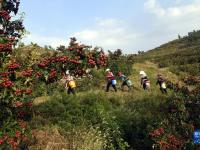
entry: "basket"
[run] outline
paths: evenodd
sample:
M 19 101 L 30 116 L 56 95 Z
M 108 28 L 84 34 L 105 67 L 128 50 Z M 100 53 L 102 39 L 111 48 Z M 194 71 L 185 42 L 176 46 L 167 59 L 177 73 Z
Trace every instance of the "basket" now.
M 126 81 L 128 86 L 132 86 L 132 82 L 129 80 Z
M 117 81 L 116 80 L 112 80 L 112 85 L 116 85 L 117 83 Z
M 71 80 L 73 81 L 69 81 L 68 86 L 71 88 L 75 88 L 76 86 L 76 85 L 75 81 Z

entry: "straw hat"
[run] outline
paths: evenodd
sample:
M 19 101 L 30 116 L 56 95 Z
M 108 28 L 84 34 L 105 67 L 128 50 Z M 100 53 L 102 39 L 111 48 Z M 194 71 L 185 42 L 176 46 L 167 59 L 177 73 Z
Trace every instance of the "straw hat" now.
M 106 68 L 106 72 L 110 71 L 109 67 L 107 70 Z

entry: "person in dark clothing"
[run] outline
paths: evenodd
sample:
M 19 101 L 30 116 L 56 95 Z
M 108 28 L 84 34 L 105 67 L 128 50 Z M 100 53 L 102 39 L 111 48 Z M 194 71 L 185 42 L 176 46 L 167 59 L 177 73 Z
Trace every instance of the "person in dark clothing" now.
M 140 71 L 141 81 L 140 82 L 144 90 L 149 90 L 150 88 L 150 81 L 147 76 L 147 75 L 144 71 Z
M 141 85 L 142 85 L 144 90 L 148 90 L 150 87 L 150 82 L 147 77 L 147 76 L 143 77 L 141 79 Z
M 161 92 L 164 94 L 167 94 L 167 89 L 166 85 L 165 80 L 162 76 L 163 75 L 158 74 L 157 76 L 157 80 L 156 85 L 158 85 L 159 84 Z
M 71 94 L 75 95 L 75 89 L 70 87 L 69 87 L 67 91 L 68 95 L 69 94 L 73 93 Z
M 122 81 L 121 88 L 123 90 L 124 90 L 124 86 L 127 86 L 130 92 L 132 84 L 128 77 L 123 74 L 120 72 L 118 72 L 118 75 L 121 81 Z
M 113 89 L 114 87 L 115 92 L 117 92 L 116 83 L 115 77 L 114 76 L 110 69 L 106 69 L 106 75 L 107 81 L 106 92 L 109 92 L 109 88 L 112 84 Z

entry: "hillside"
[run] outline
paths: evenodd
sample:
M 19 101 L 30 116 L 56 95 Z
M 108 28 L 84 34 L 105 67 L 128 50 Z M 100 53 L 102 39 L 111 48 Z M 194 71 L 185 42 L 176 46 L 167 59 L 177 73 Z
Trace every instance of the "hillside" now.
M 200 89 L 199 66 L 199 55 L 200 31 L 194 31 L 183 37 L 140 55 L 129 55 L 123 54 L 121 48 L 113 52 L 109 51 L 107 55 L 102 48 L 89 46 L 78 42 L 76 38 L 72 37 L 67 47 L 62 45 L 54 49 L 50 46 L 41 47 L 36 44 L 25 45 L 19 42 L 22 37 L 26 32 L 23 22 L 23 15 L 16 17 L 20 4 L 20 0 L 0 0 L 0 21 L 2 24 L 0 31 L 1 34 L 0 39 L 0 150 L 183 150 L 199 150 L 200 137 L 194 137 L 199 134 L 200 124 Z M 141 77 L 141 69 L 146 72 Z M 128 85 L 123 91 L 122 85 Z M 133 86 L 131 86 L 129 79 L 133 82 Z M 42 39 L 39 35 L 38 39 L 42 41 Z M 158 73 L 165 77 L 159 76 Z M 111 89 L 108 90 L 109 84 Z
M 146 60 L 152 61 L 158 64 L 160 68 L 164 68 L 167 67 L 173 72 L 183 77 L 188 75 L 194 75 L 192 76 L 200 75 L 200 31 L 194 31 L 189 33 L 188 34 L 188 35 L 184 37 L 179 37 L 179 39 L 175 40 L 172 41 L 154 49 L 148 51 L 143 54 L 139 55 L 138 58 L 139 61 Z
M 33 102 L 33 118 L 28 122 L 33 131 L 34 138 L 29 145 L 29 149 L 33 150 L 40 149 L 56 150 L 67 149 L 88 150 L 99 149 L 131 149 L 135 150 L 148 149 L 152 149 L 153 144 L 156 148 L 164 146 L 156 143 L 161 139 L 169 141 L 168 136 L 174 136 L 173 140 L 181 142 L 180 146 L 188 147 L 195 149 L 197 145 L 190 145 L 191 140 L 187 144 L 182 137 L 189 139 L 187 136 L 192 136 L 191 128 L 198 128 L 199 122 L 195 120 L 191 121 L 190 117 L 185 120 L 181 117 L 186 115 L 186 113 L 191 112 L 191 106 L 188 106 L 187 99 L 180 93 L 177 94 L 173 89 L 168 89 L 168 95 L 163 95 L 156 84 L 156 77 L 158 73 L 164 75 L 166 79 L 174 83 L 179 83 L 179 86 L 187 86 L 184 82 L 179 80 L 189 75 L 198 75 L 193 70 L 177 72 L 174 68 L 180 71 L 181 67 L 198 65 L 199 55 L 199 48 L 198 41 L 195 41 L 194 45 L 187 45 L 187 37 L 170 42 L 136 57 L 124 56 L 123 54 L 117 55 L 110 53 L 109 64 L 115 73 L 121 69 L 130 76 L 129 77 L 133 83 L 134 87 L 131 92 L 120 90 L 120 80 L 117 86 L 118 90 L 117 94 L 111 89 L 109 93 L 104 93 L 106 83 L 104 79 L 105 73 L 104 69 L 99 69 L 95 68 L 91 69 L 92 79 L 84 78 L 75 78 L 78 85 L 76 96 L 67 95 L 63 85 L 58 82 L 50 84 L 36 83 L 32 86 L 34 99 Z M 56 52 L 34 45 L 19 47 L 14 54 L 18 62 L 29 64 L 36 64 L 46 57 L 57 56 Z M 151 83 L 151 91 L 145 91 L 141 88 L 139 70 L 144 70 L 147 74 Z M 157 139 L 154 137 L 149 137 L 153 130 L 163 129 L 167 132 Z M 192 106 L 194 113 L 190 113 L 192 117 L 198 116 L 198 110 L 194 109 L 195 105 Z M 185 124 L 176 126 L 176 123 L 180 118 Z M 199 97 L 189 97 L 196 101 Z M 170 118 L 169 115 L 181 115 L 178 117 L 174 116 Z M 176 99 L 183 99 L 184 101 L 177 102 Z M 127 62 L 135 62 L 132 64 L 126 65 Z M 196 86 L 190 89 L 191 92 Z M 174 146 L 178 148 L 179 144 Z
M 23 45 L 16 48 L 13 55 L 15 56 L 17 62 L 19 62 L 21 64 L 27 64 L 32 65 L 40 62 L 43 58 L 48 57 L 50 57 L 54 55 L 55 53 L 56 52 L 48 49 L 49 48 L 44 48 L 39 46 L 36 44 L 32 44 L 28 45 Z

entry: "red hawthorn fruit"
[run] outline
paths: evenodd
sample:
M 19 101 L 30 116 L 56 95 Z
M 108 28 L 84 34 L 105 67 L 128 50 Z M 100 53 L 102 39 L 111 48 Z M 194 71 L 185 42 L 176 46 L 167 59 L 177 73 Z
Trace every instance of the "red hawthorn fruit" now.
M 5 80 L 1 83 L 1 87 L 2 86 L 6 88 L 9 88 L 13 86 L 15 84 L 13 82 L 8 79 L 3 79 Z
M 23 105 L 23 103 L 19 101 L 17 101 L 13 103 L 14 107 L 22 107 Z
M 8 69 L 14 69 L 12 70 L 16 69 L 19 69 L 20 67 L 20 65 L 16 63 L 12 63 L 14 64 L 10 64 L 8 67 Z
M 8 52 L 8 53 L 12 52 L 12 43 L 7 43 L 9 44 L 0 44 L 0 52 Z
M 18 89 L 15 91 L 15 95 L 22 95 L 23 94 L 23 90 Z
M 8 12 L 3 10 L 1 11 L 0 12 L 0 16 L 6 20 L 10 20 L 11 17 L 10 16 Z
M 37 65 L 39 66 L 38 67 L 42 68 L 46 67 L 46 64 L 45 63 L 41 63 Z
M 8 77 L 9 75 L 9 73 L 7 72 L 3 72 L 5 73 L 0 73 L 0 77 Z
M 39 66 L 37 67 L 44 68 L 49 64 L 51 60 L 45 60 L 43 61 L 37 65 Z
M 56 57 L 56 62 L 65 62 L 69 59 L 68 58 L 67 56 L 62 56 L 57 58 Z
M 18 146 L 17 142 L 15 142 L 11 145 L 13 146 L 13 150 L 17 150 L 17 144 Z
M 22 70 L 22 75 L 25 77 L 31 77 L 33 74 L 33 70 L 34 69 L 31 68 L 27 69 L 23 71 Z
M 168 148 L 167 144 L 168 143 L 162 140 L 157 142 L 159 143 L 157 144 L 160 144 L 161 148 L 161 150 L 167 150 L 167 146 Z
M 0 144 L 1 146 L 4 142 L 4 140 L 2 139 L 0 139 Z
M 43 76 L 43 74 L 39 72 L 37 72 L 35 76 L 37 77 L 35 78 L 39 78 Z
M 80 62 L 74 59 L 73 61 L 73 59 L 71 60 L 70 61 L 70 62 L 76 64 L 80 64 Z
M 8 138 L 8 140 L 7 140 L 9 144 L 14 144 L 14 138 Z
M 21 132 L 20 131 L 16 131 L 15 133 L 15 137 L 18 138 L 21 136 Z
M 50 79 L 55 78 L 57 75 L 57 71 L 54 69 L 52 69 L 49 76 Z
M 32 107 L 33 103 L 32 101 L 31 101 L 26 104 L 26 105 L 30 107 Z
M 180 146 L 182 144 L 181 140 L 180 140 L 173 135 L 168 135 L 167 140 L 168 138 L 169 143 L 174 144 L 172 145 Z
M 32 94 L 32 89 L 28 89 L 24 91 L 24 93 L 29 95 Z
M 150 133 L 150 136 L 155 137 L 157 137 L 163 134 L 164 134 L 164 129 L 163 128 L 159 128 Z

